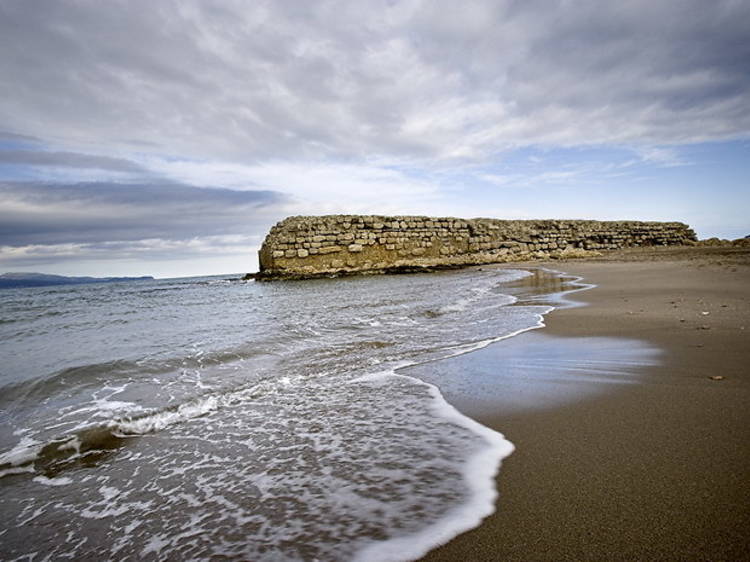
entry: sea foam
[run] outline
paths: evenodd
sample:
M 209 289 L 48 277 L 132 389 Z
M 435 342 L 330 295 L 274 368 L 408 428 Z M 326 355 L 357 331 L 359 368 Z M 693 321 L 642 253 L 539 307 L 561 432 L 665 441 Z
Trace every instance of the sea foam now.
M 89 321 L 98 325 L 96 341 L 83 329 L 78 344 L 102 341 L 100 349 L 87 348 L 92 367 L 67 366 L 50 373 L 55 384 L 44 384 L 43 372 L 33 371 L 33 389 L 48 392 L 44 401 L 24 400 L 23 381 L 15 385 L 24 410 L 12 420 L 24 438 L 0 457 L 0 470 L 32 471 L 37 483 L 50 486 L 55 499 L 28 495 L 28 490 L 9 481 L 5 507 L 10 521 L 31 520 L 29 528 L 12 527 L 4 537 L 8 552 L 17 557 L 28 554 L 28 533 L 33 532 L 50 557 L 123 556 L 155 555 L 172 558 L 232 557 L 244 559 L 409 560 L 473 527 L 494 510 L 497 495 L 494 476 L 514 446 L 500 434 L 464 416 L 447 403 L 437 387 L 399 372 L 400 368 L 454 356 L 540 326 L 549 304 L 524 305 L 525 291 L 505 288 L 531 275 L 523 270 L 480 271 L 280 284 L 198 284 L 167 282 L 108 289 L 107 296 L 79 292 L 77 297 L 129 318 L 116 332 L 93 315 Z M 139 347 L 146 317 L 168 317 L 145 350 Z M 115 539 L 94 544 L 89 540 L 104 520 Z M 128 338 L 133 347 L 104 345 L 115 337 Z

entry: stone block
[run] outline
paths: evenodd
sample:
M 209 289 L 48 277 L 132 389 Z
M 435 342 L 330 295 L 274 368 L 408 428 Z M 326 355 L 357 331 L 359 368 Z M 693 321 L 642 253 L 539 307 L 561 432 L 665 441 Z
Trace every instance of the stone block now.
M 329 246 L 325 246 L 320 248 L 319 250 L 320 254 L 327 254 L 339 252 L 342 250 L 342 247 L 337 245 L 333 245 Z

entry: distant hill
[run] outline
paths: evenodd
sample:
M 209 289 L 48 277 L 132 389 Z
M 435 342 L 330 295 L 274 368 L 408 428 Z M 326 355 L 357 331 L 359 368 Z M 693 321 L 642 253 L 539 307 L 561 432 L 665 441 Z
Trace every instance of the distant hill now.
M 6 273 L 0 276 L 0 289 L 24 287 L 35 287 L 61 285 L 75 285 L 99 283 L 120 282 L 154 280 L 152 276 L 132 277 L 107 277 L 103 278 L 89 277 L 72 277 L 57 275 L 27 272 L 19 272 L 17 273 Z

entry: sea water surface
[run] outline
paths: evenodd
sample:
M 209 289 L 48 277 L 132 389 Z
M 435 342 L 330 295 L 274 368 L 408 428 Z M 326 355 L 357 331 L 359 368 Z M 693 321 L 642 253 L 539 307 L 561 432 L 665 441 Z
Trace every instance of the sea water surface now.
M 542 325 L 542 316 L 553 308 L 539 300 L 528 271 L 493 268 L 428 274 L 267 283 L 231 281 L 217 277 L 7 290 L 0 292 L 0 557 L 7 560 L 107 559 L 410 560 L 474 526 L 495 509 L 494 474 L 513 447 L 503 436 L 469 419 L 447 404 L 435 386 L 396 372 L 397 368 L 453 356 Z M 535 272 L 555 281 L 561 292 L 563 283 L 555 274 Z

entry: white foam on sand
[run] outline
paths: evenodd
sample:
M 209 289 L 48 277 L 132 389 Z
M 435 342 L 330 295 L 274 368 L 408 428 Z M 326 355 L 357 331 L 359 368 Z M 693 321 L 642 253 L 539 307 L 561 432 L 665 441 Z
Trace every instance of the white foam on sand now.
M 416 382 L 428 388 L 433 400 L 433 411 L 435 415 L 467 429 L 483 439 L 487 446 L 466 459 L 462 468 L 463 479 L 469 491 L 466 501 L 450 510 L 444 517 L 416 533 L 370 543 L 356 553 L 353 559 L 358 562 L 406 561 L 419 559 L 433 549 L 448 542 L 460 534 L 477 527 L 488 516 L 495 512 L 495 506 L 498 495 L 495 480 L 503 460 L 515 450 L 515 446 L 500 433 L 479 423 L 461 413 L 445 399 L 437 386 L 407 375 L 397 374 L 398 370 L 414 365 L 420 362 L 402 361 L 392 369 L 375 372 L 358 378 L 352 382 L 374 382 L 394 377 Z M 545 327 L 544 316 L 554 310 L 555 306 L 545 306 L 535 317 L 536 323 L 500 336 L 445 349 L 442 359 L 466 354 L 529 331 Z M 504 305 L 517 302 L 515 297 L 505 295 Z M 455 310 L 463 310 L 462 305 Z
M 555 307 L 549 306 L 546 311 L 537 315 L 537 323 L 533 325 L 517 330 L 502 336 L 487 339 L 453 348 L 444 358 L 454 357 L 482 349 L 492 344 L 518 335 L 525 332 L 546 327 L 543 319 L 544 315 L 552 311 Z
M 488 278 L 474 287 L 470 288 L 467 295 L 441 307 L 438 312 L 442 313 L 461 312 L 466 310 L 480 301 L 497 287 L 497 280 L 493 278 Z M 503 282 L 506 283 L 522 279 L 531 275 L 529 271 L 511 271 L 504 277 Z M 497 295 L 495 299 L 495 305 L 505 305 L 515 303 L 517 299 L 509 295 Z
M 373 374 L 371 380 L 390 376 L 407 379 L 425 386 L 433 399 L 433 410 L 436 415 L 469 430 L 483 439 L 487 445 L 467 459 L 462 468 L 463 479 L 470 493 L 465 502 L 451 509 L 449 513 L 431 525 L 415 533 L 369 544 L 355 554 L 353 559 L 358 562 L 406 561 L 420 558 L 434 548 L 447 542 L 458 535 L 480 525 L 483 519 L 495 511 L 495 504 L 498 494 L 495 484 L 495 477 L 500 469 L 501 461 L 514 451 L 514 445 L 501 434 L 464 415 L 446 401 L 436 386 L 405 375 L 400 375 L 392 371 Z
M 356 553 L 354 560 L 358 562 L 405 561 L 419 559 L 435 548 L 448 542 L 460 534 L 477 527 L 488 516 L 495 512 L 495 504 L 498 497 L 495 480 L 503 460 L 515 450 L 515 446 L 500 433 L 479 423 L 463 414 L 445 400 L 438 387 L 410 376 L 398 374 L 394 371 L 415 364 L 404 362 L 391 371 L 382 371 L 359 378 L 362 382 L 393 377 L 401 377 L 420 382 L 428 387 L 434 399 L 435 414 L 471 431 L 485 440 L 488 446 L 467 459 L 462 470 L 463 478 L 470 492 L 466 501 L 452 509 L 447 515 L 435 523 L 414 534 L 371 543 Z M 445 358 L 458 356 L 484 348 L 492 344 L 518 335 L 525 332 L 545 327 L 544 316 L 558 307 L 546 306 L 537 316 L 534 324 L 494 338 L 490 338 L 446 350 Z M 575 278 L 566 282 L 575 288 L 565 290 L 558 294 L 556 302 L 563 307 L 576 306 L 576 302 L 565 299 L 568 294 L 589 289 L 594 286 L 580 282 L 583 278 Z M 476 300 L 471 298 L 458 301 L 443 308 L 442 312 L 462 311 Z M 505 305 L 517 302 L 515 297 L 505 295 Z M 476 292 L 482 297 L 488 290 L 483 287 Z M 531 273 L 525 271 L 515 278 L 523 278 Z M 561 274 L 548 269 L 550 273 Z

